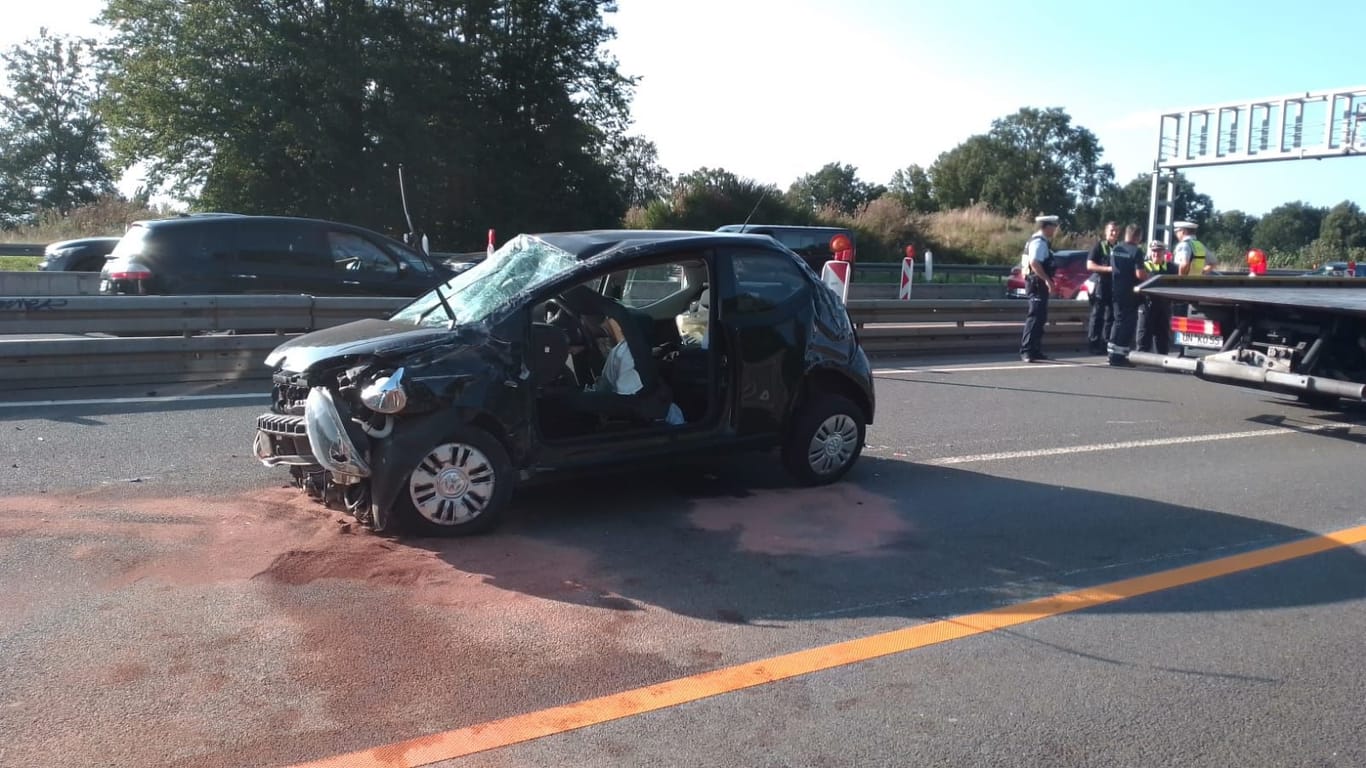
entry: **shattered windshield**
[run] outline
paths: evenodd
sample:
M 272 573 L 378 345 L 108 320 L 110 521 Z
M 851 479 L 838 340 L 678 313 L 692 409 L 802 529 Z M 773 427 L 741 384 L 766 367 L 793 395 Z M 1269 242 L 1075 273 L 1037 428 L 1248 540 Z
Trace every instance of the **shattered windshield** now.
M 573 255 L 536 238 L 520 235 L 502 246 L 489 258 L 425 294 L 391 317 L 391 321 L 429 327 L 446 327 L 454 324 L 479 323 L 506 304 L 517 293 L 537 286 L 573 268 L 579 262 Z

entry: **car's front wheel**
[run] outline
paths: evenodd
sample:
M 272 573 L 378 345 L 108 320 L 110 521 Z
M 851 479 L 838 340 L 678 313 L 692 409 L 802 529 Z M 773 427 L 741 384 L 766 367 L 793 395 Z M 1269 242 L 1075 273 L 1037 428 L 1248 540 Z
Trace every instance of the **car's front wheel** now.
M 783 463 L 790 474 L 804 485 L 818 485 L 832 483 L 840 479 L 850 470 L 861 454 L 864 445 L 866 430 L 862 410 L 847 398 L 835 394 L 815 393 L 796 415 L 782 448 Z
M 497 526 L 512 494 L 513 472 L 506 450 L 495 437 L 478 428 L 466 426 L 459 429 L 444 442 L 433 447 L 421 456 L 409 473 L 396 505 L 402 527 L 414 534 L 435 536 L 460 536 L 485 532 Z

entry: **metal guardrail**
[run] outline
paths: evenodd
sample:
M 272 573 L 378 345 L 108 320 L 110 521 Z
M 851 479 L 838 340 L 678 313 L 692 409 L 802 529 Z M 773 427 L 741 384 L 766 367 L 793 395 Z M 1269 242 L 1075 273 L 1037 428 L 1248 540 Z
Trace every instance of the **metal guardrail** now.
M 46 246 L 43 244 L 24 244 L 0 243 L 0 256 L 43 256 Z
M 950 274 L 976 274 L 1000 277 L 1008 277 L 1013 269 L 1013 265 L 963 264 L 934 264 L 931 272 Z M 902 267 L 900 262 L 856 262 L 854 266 L 855 280 L 860 272 L 900 274 Z M 923 264 L 917 260 L 916 268 L 917 274 L 923 274 Z
M 921 354 L 950 354 L 960 352 L 1009 352 L 1019 350 L 1027 302 L 1011 299 L 985 300 L 887 300 L 850 302 L 850 316 L 859 330 L 861 345 L 870 356 L 901 356 Z M 1046 340 L 1051 349 L 1079 350 L 1086 346 L 1085 324 L 1090 310 L 1087 302 L 1056 300 L 1050 303 Z
M 269 378 L 262 360 L 271 349 L 295 335 L 364 318 L 383 318 L 410 301 L 406 298 L 374 297 L 318 297 L 298 295 L 250 295 L 242 296 L 144 296 L 0 297 L 0 337 L 0 371 L 0 385 L 13 390 L 75 385 L 148 384 Z M 865 350 L 872 356 L 939 354 L 973 351 L 1015 351 L 1018 347 L 1027 303 L 1017 300 L 851 301 L 849 307 Z M 1058 301 L 1050 305 L 1049 349 L 1080 349 L 1083 345 L 1087 303 Z M 33 340 L 12 337 L 21 334 L 73 334 L 66 338 Z
M 218 332 L 285 334 L 311 331 L 369 317 L 385 317 L 412 300 L 407 298 L 383 297 L 317 297 L 306 295 L 216 295 L 208 296 L 110 296 L 0 297 L 0 334 L 85 334 L 94 332 L 127 336 L 191 335 Z

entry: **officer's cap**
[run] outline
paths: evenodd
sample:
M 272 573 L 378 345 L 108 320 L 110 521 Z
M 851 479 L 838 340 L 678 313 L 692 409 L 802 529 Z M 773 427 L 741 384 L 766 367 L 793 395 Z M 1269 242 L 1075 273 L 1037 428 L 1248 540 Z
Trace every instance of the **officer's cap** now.
M 1035 218 L 1035 222 L 1041 225 L 1056 225 L 1060 218 L 1056 215 L 1041 215 L 1036 217 Z
M 1173 228 L 1177 230 L 1187 230 L 1194 231 L 1198 229 L 1197 224 L 1187 221 L 1178 221 L 1173 224 Z
M 1165 250 L 1166 246 L 1164 242 L 1160 240 L 1152 240 L 1149 245 L 1150 248 L 1154 250 Z

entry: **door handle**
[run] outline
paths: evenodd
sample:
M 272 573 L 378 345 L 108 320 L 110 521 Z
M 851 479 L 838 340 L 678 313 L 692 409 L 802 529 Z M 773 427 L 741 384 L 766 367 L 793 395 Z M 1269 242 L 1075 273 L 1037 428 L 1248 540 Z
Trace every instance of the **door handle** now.
M 257 279 L 258 276 L 254 274 L 234 274 L 230 277 L 236 278 L 253 279 Z

